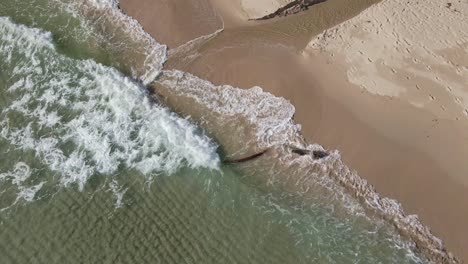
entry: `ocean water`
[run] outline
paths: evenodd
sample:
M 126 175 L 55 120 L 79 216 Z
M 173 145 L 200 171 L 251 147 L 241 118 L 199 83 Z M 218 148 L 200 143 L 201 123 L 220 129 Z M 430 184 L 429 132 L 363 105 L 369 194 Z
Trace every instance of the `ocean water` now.
M 167 48 L 145 34 L 135 21 L 120 13 L 114 1 L 2 0 L 0 4 L 0 263 L 427 263 L 410 241 L 401 237 L 393 225 L 366 213 L 361 204 L 327 176 L 323 164 L 314 163 L 318 170 L 306 165 L 297 158 L 285 164 L 274 150 L 254 162 L 240 165 L 226 165 L 222 161 L 254 151 L 284 145 L 289 135 L 301 129 L 288 121 L 295 110 L 284 99 L 274 98 L 257 88 L 245 93 L 232 87 L 216 87 L 191 75 L 175 71 L 163 71 Z M 176 101 L 164 100 L 149 92 L 149 84 L 158 86 Z M 281 109 L 275 119 L 268 115 L 271 109 Z M 177 105 L 177 114 L 168 106 Z

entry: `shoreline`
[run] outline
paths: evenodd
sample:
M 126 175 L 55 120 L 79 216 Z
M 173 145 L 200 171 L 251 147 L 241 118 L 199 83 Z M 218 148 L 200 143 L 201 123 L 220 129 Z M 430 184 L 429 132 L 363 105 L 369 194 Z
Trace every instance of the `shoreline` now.
M 229 16 L 225 31 L 209 41 L 201 43 L 196 49 L 196 55 L 188 61 L 178 62 L 170 58 L 167 64 L 168 68 L 183 70 L 210 81 L 217 85 L 226 84 L 246 88 L 258 85 L 277 96 L 281 96 L 291 101 L 296 108 L 295 122 L 303 126 L 302 134 L 308 141 L 319 143 L 329 149 L 340 149 L 343 161 L 358 172 L 360 176 L 368 180 L 384 196 L 395 198 L 403 204 L 406 211 L 419 215 L 424 223 L 429 225 L 437 236 L 442 237 L 450 249 L 464 260 L 463 248 L 467 243 L 462 236 L 467 229 L 463 224 L 468 218 L 467 212 L 459 211 L 468 200 L 466 193 L 467 187 L 449 175 L 464 170 L 456 166 L 449 170 L 451 164 L 439 165 L 434 157 L 433 151 L 440 147 L 445 149 L 452 147 L 463 153 L 465 149 L 454 140 L 448 148 L 440 145 L 426 148 L 421 147 L 424 142 L 410 142 L 433 125 L 433 115 L 398 100 L 369 94 L 347 82 L 344 66 L 334 64 L 320 53 L 311 54 L 304 56 L 298 47 L 307 46 L 307 37 L 298 39 L 299 33 L 285 34 L 284 28 L 277 26 L 278 30 L 270 30 L 279 24 L 288 25 L 287 22 L 310 16 L 310 12 L 271 22 L 254 24 L 241 22 L 238 10 Z M 429 132 L 431 138 L 451 130 L 455 140 L 461 136 L 457 133 L 466 127 L 442 122 L 435 131 Z M 402 117 L 406 115 L 403 119 L 409 121 L 413 118 L 420 121 L 408 124 L 411 132 L 409 137 L 401 126 Z M 130 12 L 128 14 L 141 22 L 146 19 Z M 223 10 L 218 10 L 222 17 L 226 17 L 225 12 L 230 10 L 228 6 Z M 387 113 L 385 106 L 397 111 L 397 113 Z M 308 34 L 312 37 L 319 32 L 310 29 Z M 424 190 L 415 193 L 422 185 Z M 386 124 L 379 119 L 391 121 Z M 270 79 L 272 74 L 276 76 L 275 80 Z
M 175 48 L 183 44 L 200 36 L 211 34 L 222 27 L 222 21 L 217 12 L 208 0 L 170 1 L 161 1 L 139 0 L 137 4 L 130 0 L 120 0 L 120 9 L 123 10 L 132 17 L 145 17 L 146 19 L 142 21 L 138 20 L 146 32 L 162 43 L 166 45 L 170 48 Z M 192 23 L 185 23 L 190 20 Z M 178 19 L 182 17 L 185 19 Z

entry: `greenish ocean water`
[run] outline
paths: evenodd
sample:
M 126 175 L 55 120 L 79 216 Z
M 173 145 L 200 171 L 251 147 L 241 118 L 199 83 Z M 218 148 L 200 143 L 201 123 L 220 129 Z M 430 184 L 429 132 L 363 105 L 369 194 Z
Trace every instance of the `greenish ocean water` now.
M 1 0 L 0 8 L 0 263 L 425 263 L 424 259 L 412 250 L 411 244 L 400 237 L 392 226 L 359 213 L 337 211 L 347 203 L 360 207 L 357 202 L 329 199 L 318 191 L 315 198 L 302 199 L 300 195 L 277 188 L 264 186 L 255 177 L 268 178 L 269 168 L 244 168 L 222 165 L 219 143 L 209 138 L 196 121 L 177 115 L 156 98 L 150 95 L 145 86 L 156 78 L 163 68 L 166 54 L 166 47 L 147 36 L 134 21 L 120 13 L 112 1 Z M 274 177 L 288 177 L 287 170 Z

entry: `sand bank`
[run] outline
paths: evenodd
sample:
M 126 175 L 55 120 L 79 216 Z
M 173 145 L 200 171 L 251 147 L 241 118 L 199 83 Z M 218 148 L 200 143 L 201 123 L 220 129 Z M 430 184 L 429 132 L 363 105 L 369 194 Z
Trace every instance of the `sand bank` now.
M 468 259 L 468 253 L 463 250 L 468 247 L 468 228 L 465 224 L 468 220 L 468 189 L 465 179 L 468 168 L 463 158 L 468 157 L 467 119 L 454 117 L 448 118 L 429 107 L 422 107 L 407 99 L 404 93 L 393 96 L 382 96 L 378 93 L 371 93 L 348 80 L 348 65 L 344 57 L 337 54 L 330 59 L 328 51 L 309 48 L 303 50 L 313 36 L 350 18 L 379 0 L 358 0 L 351 2 L 343 0 L 331 0 L 315 6 L 302 14 L 260 23 L 243 21 L 246 17 L 240 2 L 212 1 L 226 23 L 226 30 L 214 38 L 195 46 L 168 60 L 167 67 L 187 71 L 216 84 L 230 84 L 234 86 L 248 88 L 257 85 L 274 94 L 289 99 L 296 107 L 295 121 L 302 125 L 302 131 L 308 141 L 321 144 L 327 148 L 340 150 L 344 161 L 360 175 L 374 185 L 381 194 L 396 199 L 401 202 L 408 213 L 419 215 L 423 222 L 431 227 L 433 232 L 447 243 L 448 248 L 464 259 Z M 135 12 L 134 17 L 152 27 L 151 18 Z M 447 100 L 446 109 L 458 109 L 456 101 Z M 396 79 L 391 79 L 387 82 L 402 84 Z M 138 9 L 138 0 L 131 3 Z

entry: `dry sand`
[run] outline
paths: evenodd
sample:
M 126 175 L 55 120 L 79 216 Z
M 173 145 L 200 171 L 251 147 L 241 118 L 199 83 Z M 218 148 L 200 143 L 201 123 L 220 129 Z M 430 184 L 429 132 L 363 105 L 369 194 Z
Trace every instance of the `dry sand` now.
M 371 93 L 384 96 L 402 97 L 413 105 L 430 111 L 439 118 L 450 119 L 468 118 L 468 1 L 456 0 L 435 0 L 417 1 L 397 0 L 395 1 L 385 1 L 366 10 L 358 16 L 326 31 L 315 38 L 309 45 L 308 49 L 320 49 L 331 56 L 335 55 L 344 59 L 346 63 L 347 75 L 349 81 Z
M 340 150 L 344 161 L 377 188 L 380 193 L 400 201 L 408 213 L 419 215 L 423 222 L 431 227 L 434 233 L 445 241 L 449 249 L 462 259 L 468 260 L 468 211 L 468 161 L 468 119 L 463 115 L 464 103 L 468 102 L 464 97 L 463 82 L 466 75 L 466 45 L 449 38 L 445 42 L 427 43 L 434 39 L 417 38 L 426 35 L 422 28 L 439 38 L 456 31 L 461 15 L 467 16 L 466 9 L 461 8 L 466 2 L 453 3 L 452 9 L 445 7 L 446 2 L 426 8 L 409 7 L 403 11 L 399 1 L 388 0 L 369 9 L 349 22 L 340 25 L 324 38 L 317 39 L 313 36 L 352 17 L 379 0 L 331 0 L 315 6 L 306 12 L 285 18 L 262 22 L 246 22 L 247 15 L 240 1 L 211 0 L 217 12 L 223 17 L 226 27 L 225 31 L 210 39 L 172 56 L 166 67 L 187 71 L 216 84 L 226 84 L 246 88 L 257 85 L 274 94 L 289 99 L 297 108 L 295 120 L 302 125 L 304 135 L 310 142 L 319 143 L 327 148 Z M 184 40 L 207 34 L 209 27 L 198 25 L 197 34 L 189 34 L 184 27 L 197 27 L 190 17 L 168 12 L 166 21 L 176 21 L 183 30 L 176 32 L 166 30 L 152 14 L 163 0 L 153 1 L 145 6 L 146 12 L 138 12 L 147 0 L 134 1 L 122 6 L 125 12 L 135 17 L 155 38 L 164 43 L 170 43 L 172 35 L 182 34 Z M 427 23 L 432 13 L 446 15 L 447 10 L 458 14 L 450 14 L 450 20 L 431 18 L 439 24 Z M 390 41 L 406 40 L 411 44 L 402 44 L 403 52 L 396 52 L 397 45 Z M 420 1 L 420 5 L 440 3 L 436 0 Z M 413 19 L 410 25 L 405 27 L 406 15 Z M 182 0 L 173 0 L 174 5 L 187 2 Z M 391 27 L 395 23 L 407 31 Z M 169 40 L 162 40 L 158 35 L 168 36 Z M 383 53 L 378 53 L 382 46 L 386 47 Z M 366 23 L 357 35 L 361 23 Z M 373 76 L 379 83 L 373 86 Z M 352 52 L 359 48 L 363 54 Z M 211 10 L 205 15 L 214 17 Z M 415 57 L 420 63 L 411 62 Z M 418 90 L 415 85 L 424 84 Z M 452 23 L 447 32 L 447 23 Z M 400 38 L 409 34 L 411 38 Z M 404 51 L 409 47 L 410 53 Z

